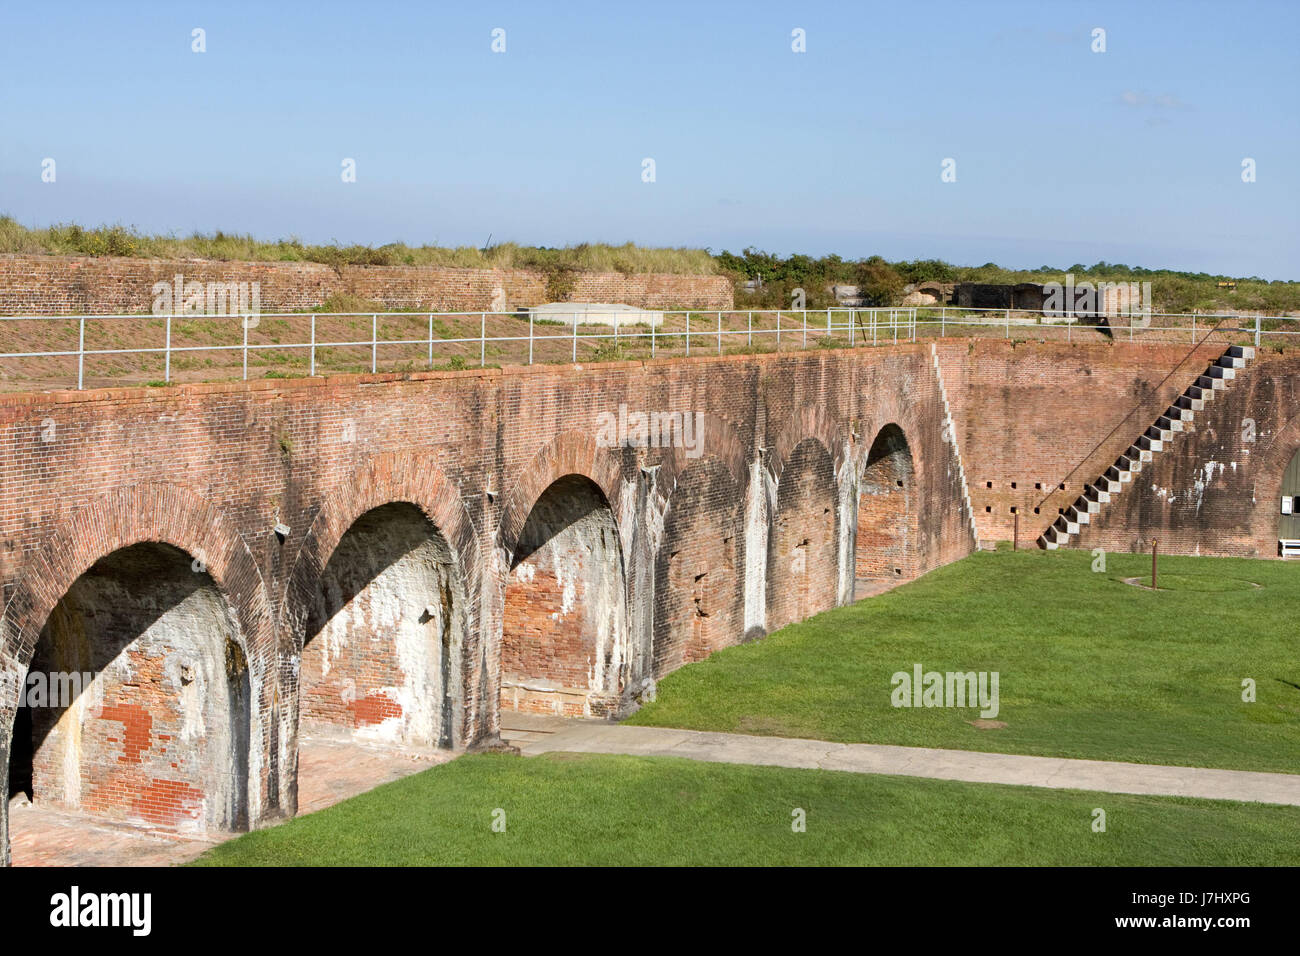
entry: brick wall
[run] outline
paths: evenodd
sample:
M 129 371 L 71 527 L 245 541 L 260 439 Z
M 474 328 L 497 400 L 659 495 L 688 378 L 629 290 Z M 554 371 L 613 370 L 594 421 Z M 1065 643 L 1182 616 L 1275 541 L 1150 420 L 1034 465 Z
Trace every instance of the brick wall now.
M 1022 545 L 1032 545 L 1042 531 L 1128 446 L 1225 346 L 1209 343 L 1193 352 L 1190 344 L 1079 344 L 956 339 L 937 346 L 961 449 L 980 540 L 991 542 L 1011 539 L 1017 511 Z
M 264 824 L 296 809 L 298 715 L 353 733 L 400 719 L 395 709 L 355 712 L 384 688 L 402 688 L 425 653 L 424 694 L 392 699 L 427 706 L 431 730 L 416 734 L 457 748 L 496 732 L 505 672 L 557 680 L 594 714 L 625 706 L 650 680 L 681 663 L 852 597 L 858 476 L 873 436 L 892 421 L 905 436 L 915 469 L 918 571 L 964 556 L 973 547 L 929 348 L 902 344 L 896 347 L 595 365 L 553 366 L 0 396 L 0 583 L 5 605 L 0 668 L 6 677 L 24 674 L 54 609 L 97 560 L 143 541 L 166 543 L 194 561 L 213 582 L 208 617 L 225 615 L 245 663 L 242 714 L 230 724 L 247 783 L 231 814 L 210 813 L 202 825 L 217 829 Z M 619 407 L 700 416 L 695 447 L 599 446 L 602 417 Z M 546 490 L 572 474 L 600 491 L 581 528 L 564 517 L 580 500 L 562 486 L 552 532 L 535 539 L 527 526 Z M 140 754 L 181 763 L 171 780 L 203 790 L 180 772 L 188 760 L 209 770 L 227 765 L 197 749 L 181 753 L 152 729 Z M 522 611 L 522 619 L 573 622 L 572 642 L 552 647 L 506 621 Z M 179 666 L 182 653 L 225 654 L 223 631 L 191 627 L 193 646 L 160 652 L 163 668 Z M 399 501 L 419 510 L 421 521 L 367 527 L 357 519 Z M 139 623 L 110 640 L 121 656 L 159 650 Z M 452 579 L 450 629 L 426 611 Z M 575 574 L 567 561 L 599 540 L 604 552 Z M 329 662 L 347 671 L 354 685 L 321 686 Z M 332 631 L 319 604 L 332 593 L 332 615 L 354 623 Z M 509 572 L 516 557 L 537 567 L 531 581 Z M 147 575 L 136 589 L 150 602 L 160 597 Z M 4 699 L 0 726 L 8 727 L 14 701 Z M 380 639 L 364 649 L 351 642 L 376 632 Z M 163 681 L 155 686 L 173 696 L 185 692 Z
M 29 314 L 130 314 L 150 312 L 154 299 L 153 286 L 158 282 L 172 283 L 178 273 L 188 282 L 259 282 L 262 312 L 308 312 L 334 294 L 350 294 L 384 303 L 388 308 L 442 311 L 494 310 L 494 301 L 503 294 L 509 310 L 548 302 L 547 276 L 536 271 L 466 269 L 420 266 L 344 266 L 337 270 L 324 264 L 296 262 L 233 262 L 97 257 L 76 257 L 0 254 L 0 315 Z M 731 309 L 732 285 L 728 277 L 654 274 L 583 273 L 575 274 L 571 302 L 614 302 L 649 308 Z

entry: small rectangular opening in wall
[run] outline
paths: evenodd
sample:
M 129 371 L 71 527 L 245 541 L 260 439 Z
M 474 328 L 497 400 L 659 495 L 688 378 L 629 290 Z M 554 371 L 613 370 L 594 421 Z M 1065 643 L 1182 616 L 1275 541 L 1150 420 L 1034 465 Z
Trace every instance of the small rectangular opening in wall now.
M 986 488 L 992 489 L 993 485 L 992 481 L 987 481 L 986 484 Z
M 1040 482 L 1036 482 L 1035 485 L 1035 490 L 1041 490 L 1042 488 L 1042 483 Z
M 986 506 L 985 509 L 986 513 L 991 513 L 991 506 Z
M 1010 485 L 1011 489 L 1017 489 L 1017 483 L 1015 482 L 1011 482 Z
M 1018 510 L 1016 506 L 1012 506 L 1009 511 L 1014 514 Z

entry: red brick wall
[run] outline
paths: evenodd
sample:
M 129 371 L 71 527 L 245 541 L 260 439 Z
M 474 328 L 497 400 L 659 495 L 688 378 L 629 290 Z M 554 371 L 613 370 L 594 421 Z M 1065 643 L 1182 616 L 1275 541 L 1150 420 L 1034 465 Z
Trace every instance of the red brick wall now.
M 223 262 L 204 260 L 164 260 L 0 254 L 0 314 L 130 314 L 150 312 L 154 297 L 152 288 L 157 281 L 172 283 L 178 273 L 188 282 L 259 282 L 262 312 L 308 312 L 334 294 L 349 294 L 381 302 L 391 309 L 425 309 L 439 311 L 475 311 L 492 309 L 495 290 L 503 290 L 510 309 L 548 302 L 546 274 L 525 270 L 493 270 L 414 266 L 344 266 L 337 270 L 324 264 L 296 262 Z M 731 309 L 733 286 L 728 277 L 654 274 L 576 273 L 570 300 L 578 302 L 614 302 L 649 308 Z
M 837 599 L 838 571 L 837 532 L 839 519 L 833 462 L 830 453 L 812 437 L 800 442 L 783 470 L 778 488 L 777 505 L 768 562 L 768 631 L 774 631 L 834 606 Z
M 170 547 L 146 544 L 119 551 L 97 563 L 59 602 L 47 625 L 32 666 L 32 673 L 95 675 L 76 700 L 30 709 L 30 747 L 32 795 L 37 804 L 84 811 L 116 821 L 193 832 L 227 830 L 246 822 L 242 791 L 247 747 L 245 672 L 234 639 L 233 624 L 222 596 L 207 574 L 193 570 L 190 557 Z
M 1133 479 L 1072 542 L 1075 548 L 1149 552 L 1153 538 L 1159 538 L 1161 553 L 1171 553 L 1270 558 L 1278 556 L 1279 499 L 1284 471 L 1300 446 L 1300 351 L 1267 349 L 1261 352 L 1180 432 Z
M 1192 354 L 1190 344 L 1080 344 L 960 340 L 941 343 L 938 349 L 981 541 L 1010 540 L 1018 509 L 1021 545 L 1030 545 L 1083 490 L 1115 460 L 1223 348 L 1223 344 L 1206 345 Z
M 706 458 L 692 463 L 676 481 L 665 518 L 662 543 L 656 564 L 654 630 L 654 677 L 659 677 L 682 665 L 707 658 L 713 651 L 735 643 L 744 630 L 743 582 L 744 552 L 743 496 L 724 463 Z
M 605 565 L 584 575 L 605 597 L 574 596 L 600 613 L 585 618 L 583 638 L 606 627 L 597 655 L 580 651 L 592 712 L 615 705 L 674 660 L 757 635 L 837 600 L 836 579 L 853 578 L 848 485 L 868 439 L 888 422 L 900 424 L 912 453 L 920 501 L 918 568 L 931 568 L 966 554 L 972 546 L 951 446 L 942 436 L 943 409 L 928 347 L 908 345 L 867 349 L 436 373 L 419 373 L 0 396 L 0 581 L 5 607 L 0 636 L 0 668 L 23 673 L 55 604 L 98 558 L 139 541 L 166 541 L 201 562 L 232 614 L 249 663 L 247 820 L 256 825 L 294 811 L 299 702 L 308 716 L 325 717 L 302 647 L 332 559 L 359 517 L 391 502 L 411 502 L 437 531 L 464 586 L 464 627 L 446 652 L 448 665 L 432 706 L 444 706 L 450 745 L 463 746 L 498 729 L 502 674 L 517 667 L 503 650 L 508 601 L 554 614 L 564 595 L 509 574 L 534 507 L 547 488 L 566 475 L 584 475 L 603 497 L 601 535 L 623 563 L 621 580 Z M 703 438 L 696 461 L 683 448 L 599 447 L 600 418 L 622 404 L 644 411 L 703 415 Z M 746 515 L 769 498 L 776 512 L 746 519 L 735 567 L 681 546 L 705 538 L 724 541 L 738 502 Z M 706 586 L 661 602 L 655 582 L 693 580 L 707 562 Z M 733 496 L 708 475 L 721 464 L 738 490 Z M 697 594 L 711 624 L 688 628 Z M 559 648 L 544 663 L 572 667 L 574 656 Z M 806 539 L 804 570 L 792 572 L 793 551 Z M 686 560 L 658 571 L 664 548 Z M 0 726 L 8 726 L 13 703 L 0 702 Z M 375 645 L 376 656 L 393 653 L 390 641 Z
M 300 672 L 301 716 L 304 729 L 316 734 L 343 735 L 427 747 L 446 743 L 450 734 L 441 700 L 431 690 L 445 686 L 448 650 L 461 644 L 464 598 L 442 537 L 413 504 L 397 503 L 369 511 L 354 523 L 335 550 L 323 577 L 319 600 L 308 622 Z
M 860 481 L 855 549 L 857 578 L 909 579 L 917 573 L 918 552 L 919 510 L 922 504 L 917 498 L 914 470 L 905 437 L 896 428 L 886 427 L 875 439 Z
M 622 688 L 606 686 L 604 669 L 599 664 L 613 652 L 625 620 L 625 584 L 614 519 L 599 489 L 587 479 L 569 476 L 551 485 L 532 508 L 506 588 L 501 649 L 503 708 L 568 716 L 597 716 L 612 711 Z

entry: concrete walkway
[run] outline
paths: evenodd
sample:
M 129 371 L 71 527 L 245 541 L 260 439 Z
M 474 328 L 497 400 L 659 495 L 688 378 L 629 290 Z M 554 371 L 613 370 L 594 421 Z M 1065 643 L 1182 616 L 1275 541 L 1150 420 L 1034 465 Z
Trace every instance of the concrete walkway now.
M 566 752 L 678 757 L 704 761 L 908 776 L 961 781 L 1149 795 L 1178 796 L 1300 806 L 1300 775 L 1000 754 L 968 751 L 868 744 L 842 744 L 822 741 L 620 725 L 594 720 L 574 720 L 518 714 L 502 714 L 502 737 L 517 746 L 525 756 L 562 751 Z

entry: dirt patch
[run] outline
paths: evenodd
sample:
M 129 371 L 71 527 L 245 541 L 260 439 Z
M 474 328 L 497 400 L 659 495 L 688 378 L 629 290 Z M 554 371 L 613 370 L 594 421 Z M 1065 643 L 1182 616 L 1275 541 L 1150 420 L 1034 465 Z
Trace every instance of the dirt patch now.
M 1008 727 L 1007 722 L 982 718 L 978 718 L 967 722 L 978 729 L 984 730 L 1003 729 Z

